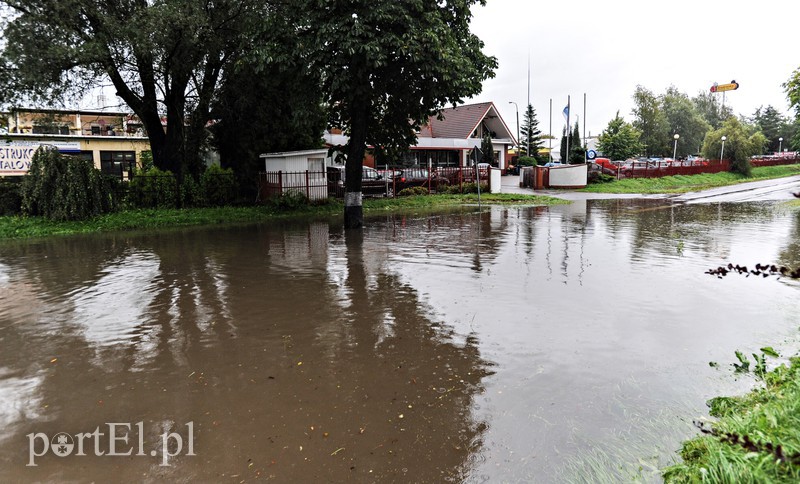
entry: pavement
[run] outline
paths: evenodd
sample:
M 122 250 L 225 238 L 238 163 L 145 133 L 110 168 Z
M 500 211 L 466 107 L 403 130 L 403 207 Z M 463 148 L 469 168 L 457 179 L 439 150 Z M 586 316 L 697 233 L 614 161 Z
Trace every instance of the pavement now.
M 510 193 L 549 196 L 571 201 L 584 200 L 625 199 L 666 199 L 678 203 L 708 203 L 731 202 L 771 201 L 791 200 L 795 199 L 794 193 L 800 193 L 800 175 L 782 178 L 744 183 L 695 192 L 690 192 L 683 194 L 619 194 L 591 193 L 568 190 L 537 190 L 519 187 L 519 176 L 510 175 L 501 177 L 501 193 Z

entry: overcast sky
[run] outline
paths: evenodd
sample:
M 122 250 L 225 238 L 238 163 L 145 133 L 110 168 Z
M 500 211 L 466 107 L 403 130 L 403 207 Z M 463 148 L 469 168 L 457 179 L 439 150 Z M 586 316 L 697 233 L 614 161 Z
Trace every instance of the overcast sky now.
M 632 95 L 638 84 L 660 95 L 671 85 L 693 97 L 701 91 L 708 92 L 713 83 L 724 84 L 736 79 L 740 89 L 726 93 L 726 102 L 736 114 L 751 115 L 760 106 L 771 105 L 788 115 L 788 102 L 781 86 L 800 65 L 800 41 L 796 27 L 800 14 L 800 0 L 762 0 L 754 2 L 739 1 L 677 0 L 658 2 L 635 0 L 580 0 L 564 1 L 488 0 L 486 7 L 473 7 L 472 31 L 485 42 L 485 53 L 497 57 L 499 64 L 495 78 L 485 82 L 483 92 L 468 102 L 493 101 L 511 130 L 516 131 L 515 100 L 521 116 L 527 103 L 528 56 L 530 55 L 530 98 L 543 133 L 549 132 L 549 99 L 553 101 L 552 134 L 559 136 L 565 123 L 562 111 L 570 94 L 572 110 L 571 123 L 580 115 L 580 131 L 584 135 L 583 96 L 586 92 L 586 132 L 598 135 L 618 111 L 627 121 L 632 121 Z

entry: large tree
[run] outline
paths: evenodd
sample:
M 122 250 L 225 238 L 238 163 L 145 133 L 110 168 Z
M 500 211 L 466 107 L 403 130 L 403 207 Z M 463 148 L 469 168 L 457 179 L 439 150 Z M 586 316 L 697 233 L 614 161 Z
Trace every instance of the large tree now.
M 718 94 L 705 91 L 701 91 L 692 100 L 696 110 L 705 121 L 710 125 L 712 129 L 719 129 L 724 121 L 724 120 L 733 115 L 730 105 L 722 107 L 718 99 Z
M 470 32 L 471 8 L 474 4 L 484 4 L 484 0 L 408 1 L 386 0 L 286 0 L 286 15 L 293 18 L 301 48 L 289 56 L 301 56 L 311 68 L 322 74 L 321 90 L 329 110 L 329 126 L 344 129 L 349 138 L 346 148 L 346 169 L 344 221 L 347 228 L 360 228 L 363 223 L 361 196 L 362 163 L 368 145 L 378 152 L 402 153 L 416 141 L 416 134 L 422 123 L 449 104 L 455 105 L 481 91 L 482 81 L 492 76 L 497 64 L 495 58 L 484 55 L 482 41 Z
M 794 134 L 791 142 L 793 149 L 800 150 L 800 127 L 797 126 L 800 125 L 800 68 L 797 68 L 791 75 L 787 82 L 782 85 L 784 88 L 791 106 L 789 107 L 795 110 Z
M 641 86 L 637 86 L 633 96 L 635 106 L 631 112 L 635 117 L 632 125 L 642 133 L 641 140 L 644 146 L 645 154 L 649 156 L 664 156 L 671 153 L 670 144 L 672 139 L 667 119 L 663 112 L 659 98 L 649 90 Z
M 542 163 L 543 158 L 540 154 L 539 151 L 543 143 L 542 133 L 538 127 L 539 124 L 534 107 L 529 104 L 526 109 L 523 118 L 519 143 L 521 150 L 528 156 L 535 158 L 538 163 Z
M 761 153 L 767 141 L 763 134 L 754 126 L 744 124 L 737 117 L 729 117 L 720 129 L 708 132 L 705 138 L 702 151 L 703 156 L 709 159 L 718 159 L 721 154 L 723 159 L 731 160 L 731 171 L 750 177 L 751 173 L 750 156 Z M 722 136 L 725 136 L 724 147 L 724 152 Z
M 0 55 L 0 104 L 12 105 L 24 102 L 59 104 L 69 97 L 78 98 L 105 82 L 112 85 L 116 93 L 141 120 L 149 137 L 155 165 L 180 174 L 199 171 L 198 153 L 205 139 L 210 106 L 218 90 L 221 74 L 249 51 L 252 28 L 269 16 L 269 6 L 262 0 L 219 0 L 214 2 L 193 0 L 0 0 L 0 8 L 13 10 L 12 18 L 3 31 L 4 41 Z M 161 123 L 166 117 L 166 130 Z
M 766 138 L 768 143 L 766 149 L 767 151 L 776 152 L 780 149 L 789 148 L 791 143 L 791 139 L 794 134 L 794 127 L 791 122 L 779 113 L 778 110 L 771 106 L 765 108 L 761 106 L 755 112 L 751 120 L 761 131 Z
M 607 127 L 598 137 L 598 147 L 601 153 L 612 160 L 623 160 L 637 155 L 641 152 L 642 146 L 640 141 L 641 133 L 629 123 L 625 122 L 617 111 L 616 117 L 610 121 Z
M 676 134 L 680 135 L 675 146 L 677 157 L 699 154 L 706 134 L 712 128 L 696 109 L 695 105 L 686 94 L 678 91 L 675 87 L 671 85 L 660 98 L 661 107 L 668 126 L 670 137 Z M 672 150 L 668 150 L 669 154 L 672 155 Z

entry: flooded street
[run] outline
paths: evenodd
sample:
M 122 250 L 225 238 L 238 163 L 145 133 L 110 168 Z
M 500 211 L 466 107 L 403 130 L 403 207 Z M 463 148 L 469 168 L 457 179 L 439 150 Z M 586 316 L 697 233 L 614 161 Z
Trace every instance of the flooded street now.
M 345 233 L 340 225 L 321 222 L 94 236 L 4 243 L 0 251 L 0 482 L 164 481 L 197 482 L 549 482 L 659 480 L 657 469 L 676 459 L 681 439 L 697 434 L 691 420 L 708 414 L 704 402 L 715 395 L 744 392 L 753 380 L 731 375 L 735 350 L 749 354 L 769 344 L 789 356 L 797 346 L 800 308 L 797 281 L 736 276 L 720 279 L 703 273 L 722 264 L 773 263 L 800 267 L 800 213 L 775 203 L 669 205 L 669 201 L 618 199 L 549 207 L 492 207 L 479 214 L 471 207 L 435 216 L 397 216 L 370 220 L 362 233 Z

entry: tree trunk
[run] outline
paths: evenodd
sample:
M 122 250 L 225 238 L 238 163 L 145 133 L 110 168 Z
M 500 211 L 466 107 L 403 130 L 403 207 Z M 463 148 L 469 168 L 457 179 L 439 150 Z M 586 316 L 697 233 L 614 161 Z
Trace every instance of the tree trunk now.
M 347 156 L 345 168 L 344 221 L 345 229 L 359 229 L 363 227 L 362 188 L 363 162 L 366 149 L 366 141 L 369 111 L 368 103 L 357 99 L 351 106 L 351 131 L 347 151 Z

